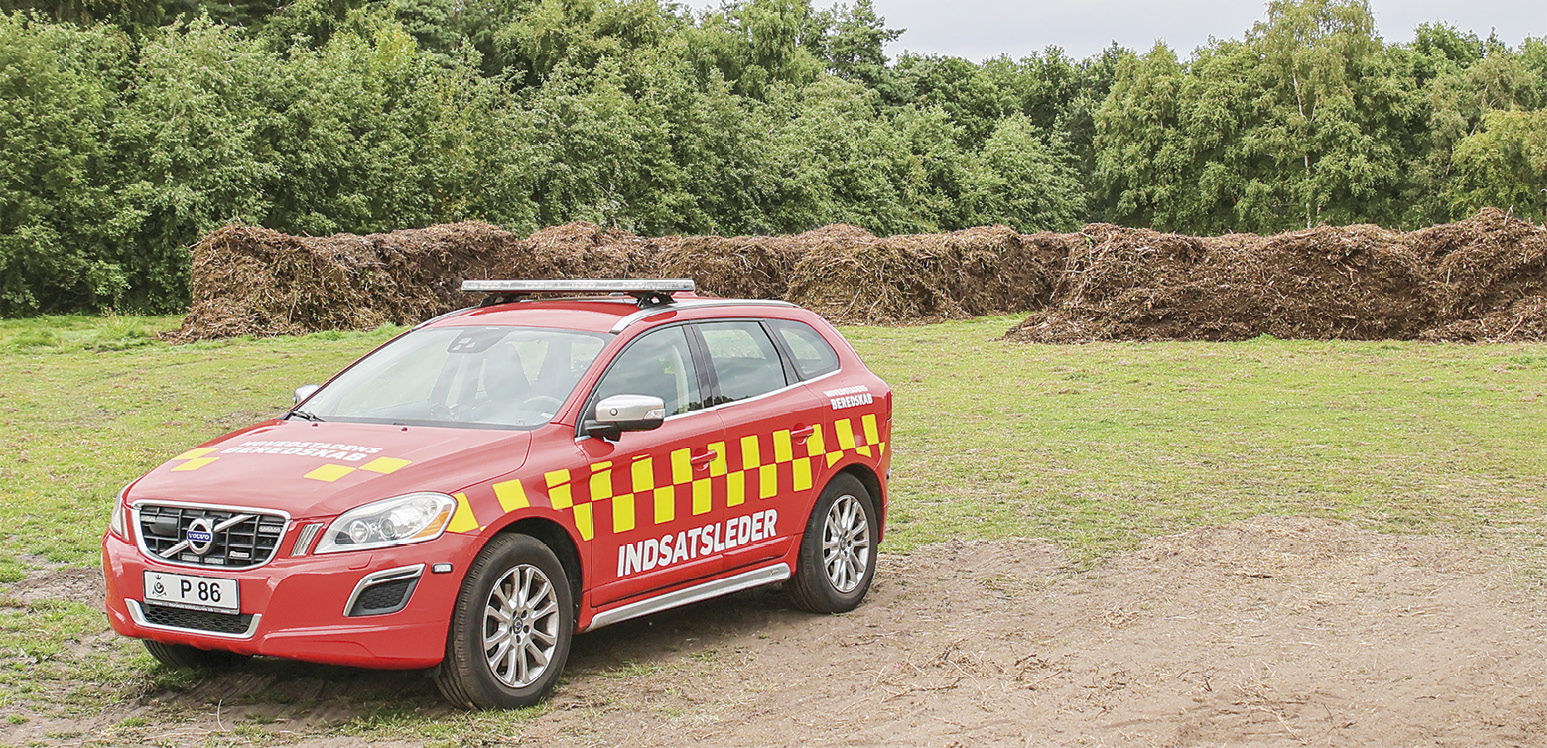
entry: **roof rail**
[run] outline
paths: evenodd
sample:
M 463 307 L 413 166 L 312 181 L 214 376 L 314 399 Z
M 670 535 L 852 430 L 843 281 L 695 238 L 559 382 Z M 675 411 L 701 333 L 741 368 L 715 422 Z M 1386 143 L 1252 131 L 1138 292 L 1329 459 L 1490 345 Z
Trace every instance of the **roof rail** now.
M 481 306 L 511 302 L 531 294 L 560 293 L 582 294 L 593 293 L 622 293 L 635 297 L 641 309 L 673 303 L 672 294 L 676 292 L 695 292 L 696 285 L 693 279 L 560 279 L 538 280 L 463 280 L 461 291 L 490 293 Z

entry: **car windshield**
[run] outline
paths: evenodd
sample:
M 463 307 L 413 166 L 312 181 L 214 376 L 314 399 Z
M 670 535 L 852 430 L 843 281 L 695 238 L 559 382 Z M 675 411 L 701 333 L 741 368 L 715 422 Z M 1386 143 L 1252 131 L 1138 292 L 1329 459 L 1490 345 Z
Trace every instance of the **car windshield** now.
M 427 328 L 407 334 L 371 354 L 335 378 L 303 404 L 297 415 L 318 420 L 412 425 L 529 429 L 550 421 L 611 336 L 596 333 L 546 328 L 484 326 Z

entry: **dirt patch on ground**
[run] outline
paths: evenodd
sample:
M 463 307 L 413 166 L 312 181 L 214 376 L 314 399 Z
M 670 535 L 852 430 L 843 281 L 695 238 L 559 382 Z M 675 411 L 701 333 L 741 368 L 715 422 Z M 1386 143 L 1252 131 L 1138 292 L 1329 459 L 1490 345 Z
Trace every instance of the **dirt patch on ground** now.
M 884 554 L 871 599 L 853 614 L 823 618 L 793 611 L 764 589 L 586 634 L 576 642 L 568 676 L 542 716 L 502 726 L 495 742 L 540 745 L 1155 745 L 1533 745 L 1547 732 L 1547 706 L 1536 693 L 1547 672 L 1547 612 L 1540 592 L 1522 587 L 1502 558 L 1453 540 L 1379 534 L 1324 520 L 1262 518 L 1159 539 L 1083 572 L 1070 569 L 1059 549 L 1033 542 L 949 542 L 903 556 Z M 103 715 L 105 725 L 138 715 L 155 734 L 194 739 L 256 719 L 304 744 L 332 745 L 331 726 L 390 707 L 432 717 L 450 715 L 425 677 L 260 661 L 180 693 L 152 693 Z M 36 718 L 23 726 L 0 725 L 0 739 L 44 739 L 50 723 Z
M 78 602 L 93 605 L 101 605 L 105 596 L 105 585 L 100 569 L 88 569 L 77 567 L 65 566 L 35 573 L 7 587 L 0 596 L 25 605 L 45 600 L 58 600 Z

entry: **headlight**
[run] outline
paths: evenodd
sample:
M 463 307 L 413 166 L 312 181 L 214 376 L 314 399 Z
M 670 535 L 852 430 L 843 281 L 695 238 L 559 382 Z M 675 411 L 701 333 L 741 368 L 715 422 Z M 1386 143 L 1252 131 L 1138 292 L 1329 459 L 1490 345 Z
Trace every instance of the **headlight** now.
M 128 540 L 127 525 L 125 518 L 127 511 L 125 504 L 125 495 L 132 482 L 118 492 L 111 511 L 109 531 L 120 539 Z
M 422 492 L 392 498 L 358 507 L 342 514 L 328 527 L 314 553 L 319 554 L 409 544 L 433 540 L 443 533 L 451 518 L 456 502 L 452 497 L 440 493 Z

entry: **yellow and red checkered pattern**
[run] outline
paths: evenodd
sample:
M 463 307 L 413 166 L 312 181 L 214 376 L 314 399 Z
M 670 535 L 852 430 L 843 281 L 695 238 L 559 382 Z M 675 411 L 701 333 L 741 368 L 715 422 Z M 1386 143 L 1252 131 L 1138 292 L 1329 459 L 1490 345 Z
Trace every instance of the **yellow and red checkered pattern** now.
M 692 449 L 684 448 L 657 454 L 636 455 L 625 462 L 606 459 L 581 468 L 549 471 L 539 477 L 493 484 L 490 496 L 455 495 L 459 503 L 449 528 L 453 532 L 476 532 L 510 511 L 533 505 L 531 497 L 543 498 L 556 510 L 571 512 L 577 532 L 588 542 L 600 530 L 620 534 L 677 520 L 680 511 L 699 516 L 713 510 L 716 496 L 722 497 L 726 508 L 775 497 L 782 491 L 810 491 L 818 474 L 850 454 L 880 458 L 886 449 L 875 413 L 838 420 L 830 427 L 815 425 L 802 443 L 789 429 L 708 445 L 715 454 L 705 470 L 694 470 Z

